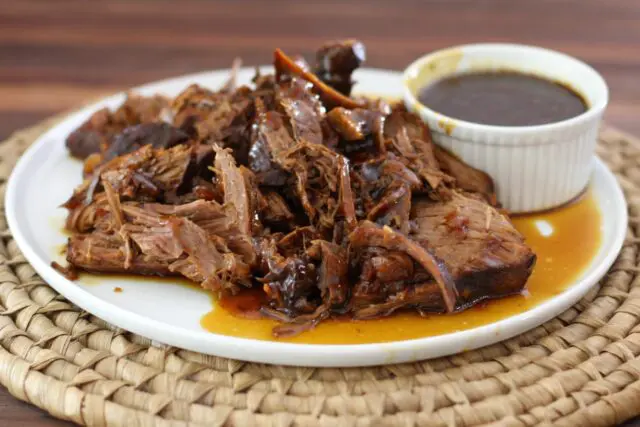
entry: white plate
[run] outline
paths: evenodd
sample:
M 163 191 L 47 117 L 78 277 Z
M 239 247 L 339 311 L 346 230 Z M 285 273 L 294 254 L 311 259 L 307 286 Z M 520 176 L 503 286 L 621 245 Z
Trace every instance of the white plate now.
M 626 206 L 623 195 L 612 173 L 597 159 L 591 183 L 592 189 L 602 212 L 602 246 L 590 266 L 574 284 L 561 294 L 524 313 L 484 326 L 445 335 L 405 341 L 376 344 L 346 345 L 314 345 L 283 343 L 243 339 L 209 333 L 200 326 L 200 317 L 211 309 L 210 299 L 202 293 L 185 287 L 154 283 L 153 280 L 128 284 L 125 279 L 118 282 L 127 292 L 113 293 L 113 279 L 89 286 L 72 283 L 50 267 L 51 261 L 60 257 L 56 253 L 66 240 L 60 229 L 67 211 L 58 207 L 69 197 L 73 188 L 81 182 L 81 164 L 68 156 L 64 143 L 66 136 L 98 109 L 104 107 L 117 107 L 124 99 L 122 92 L 86 108 L 68 118 L 40 137 L 19 161 L 9 181 L 6 197 L 6 213 L 11 231 L 22 252 L 38 273 L 56 290 L 81 308 L 117 326 L 160 342 L 195 351 L 248 361 L 305 366 L 362 366 L 403 362 L 447 355 L 491 344 L 524 332 L 556 316 L 578 301 L 606 272 L 617 256 L 624 238 L 627 222 Z M 224 70 L 181 77 L 144 86 L 135 90 L 146 95 L 160 92 L 174 96 L 192 82 L 217 89 L 225 80 L 229 71 Z M 370 69 L 358 71 L 356 92 L 398 97 L 401 93 L 400 73 Z M 242 69 L 240 82 L 248 82 L 253 74 L 253 69 Z

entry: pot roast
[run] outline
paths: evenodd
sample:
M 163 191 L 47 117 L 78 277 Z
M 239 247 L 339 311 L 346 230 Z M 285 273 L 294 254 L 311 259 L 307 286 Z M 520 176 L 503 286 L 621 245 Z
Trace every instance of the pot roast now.
M 330 317 L 376 318 L 401 310 L 412 310 L 422 313 L 448 313 L 463 310 L 479 302 L 522 292 L 537 258 L 497 203 L 491 178 L 433 144 L 428 127 L 400 104 L 351 96 L 352 73 L 364 61 L 365 47 L 355 39 L 328 43 L 318 50 L 313 64 L 275 50 L 275 75 L 256 75 L 251 86 L 237 86 L 235 75 L 218 91 L 192 84 L 174 99 L 131 95 L 117 111 L 99 110 L 68 137 L 66 143 L 71 155 L 84 161 L 83 181 L 64 206 L 69 210 L 66 227 L 72 234 L 68 241 L 66 274 L 79 270 L 95 273 L 118 273 L 184 277 L 219 295 L 236 294 L 251 287 L 264 291 L 263 315 L 282 321 L 273 334 L 281 336 L 299 333 Z

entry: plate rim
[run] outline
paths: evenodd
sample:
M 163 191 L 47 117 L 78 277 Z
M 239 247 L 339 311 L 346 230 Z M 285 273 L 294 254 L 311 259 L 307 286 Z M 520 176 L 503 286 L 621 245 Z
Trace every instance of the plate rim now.
M 243 338 L 187 329 L 158 321 L 106 301 L 63 277 L 35 252 L 22 230 L 18 216 L 18 187 L 21 182 L 29 182 L 24 179 L 26 169 L 39 151 L 47 149 L 47 143 L 60 127 L 90 113 L 106 102 L 114 102 L 125 95 L 126 90 L 103 98 L 69 115 L 38 137 L 19 158 L 8 179 L 5 198 L 5 212 L 9 229 L 21 252 L 46 283 L 78 307 L 116 326 L 158 342 L 197 352 L 252 362 L 312 367 L 349 367 L 382 365 L 430 359 L 484 347 L 528 331 L 557 316 L 580 300 L 605 275 L 620 253 L 625 237 L 628 220 L 627 205 L 620 184 L 606 165 L 595 155 L 592 176 L 600 173 L 612 191 L 616 225 L 612 242 L 601 262 L 591 267 L 592 271 L 559 294 L 526 311 L 486 325 L 442 335 L 381 343 L 357 344 L 313 344 L 287 343 Z M 133 91 L 144 91 L 154 87 L 168 85 L 183 81 L 196 80 L 227 72 L 230 69 L 219 69 L 160 80 L 129 89 Z M 401 78 L 401 73 L 390 70 L 369 68 L 360 70 L 361 79 L 368 73 L 384 73 Z M 460 349 L 458 342 L 472 343 Z M 256 69 L 245 67 L 242 71 Z M 480 336 L 477 340 L 473 340 L 474 335 Z

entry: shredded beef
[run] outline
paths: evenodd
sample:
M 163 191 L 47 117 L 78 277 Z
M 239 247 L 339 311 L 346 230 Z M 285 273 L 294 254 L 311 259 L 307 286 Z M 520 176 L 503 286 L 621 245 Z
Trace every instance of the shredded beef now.
M 282 164 L 284 160 L 282 153 L 294 146 L 295 142 L 289 131 L 285 127 L 282 115 L 275 111 L 264 111 L 265 107 L 261 100 L 256 100 L 257 113 L 251 139 L 251 147 L 249 151 L 249 167 L 256 175 L 261 184 L 271 186 L 282 186 L 286 183 L 288 176 L 282 169 Z
M 296 217 L 284 198 L 277 192 L 272 190 L 268 190 L 263 193 L 265 205 L 262 215 L 263 221 L 268 224 L 286 224 L 290 222 Z
M 297 140 L 304 140 L 312 143 L 323 144 L 323 131 L 321 122 L 325 113 L 325 109 L 320 101 L 318 96 L 309 91 L 313 85 L 303 80 L 296 77 L 281 83 L 276 93 L 281 109 L 288 118 L 292 136 Z
M 66 139 L 70 154 L 84 160 L 83 181 L 64 205 L 69 211 L 65 225 L 70 234 L 66 254 L 69 267 L 53 266 L 72 280 L 77 271 L 182 276 L 223 297 L 251 288 L 263 294 L 261 314 L 281 322 L 272 333 L 277 337 L 296 335 L 331 317 L 376 318 L 401 310 L 442 313 L 458 312 L 483 300 L 521 293 L 537 259 L 506 215 L 497 209 L 492 178 L 432 143 L 430 131 L 420 118 L 398 105 L 391 107 L 384 101 L 349 97 L 354 82 L 351 74 L 364 62 L 365 48 L 356 39 L 327 43 L 317 53 L 312 67 L 300 56 L 289 57 L 277 49 L 274 55 L 275 75 L 255 75 L 249 87 L 236 79 L 240 61 L 235 60 L 229 80 L 217 91 L 193 84 L 174 98 L 129 96 L 118 110 L 98 110 Z

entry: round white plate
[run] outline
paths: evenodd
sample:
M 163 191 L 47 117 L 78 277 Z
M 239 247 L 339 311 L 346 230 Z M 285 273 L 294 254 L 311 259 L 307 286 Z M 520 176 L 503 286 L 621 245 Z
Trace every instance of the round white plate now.
M 122 93 L 105 99 L 72 115 L 40 137 L 21 158 L 11 176 L 6 195 L 6 213 L 11 231 L 22 252 L 38 273 L 57 291 L 78 306 L 112 324 L 162 343 L 204 353 L 257 362 L 304 366 L 362 366 L 412 361 L 452 354 L 491 344 L 524 332 L 554 317 L 574 304 L 604 275 L 615 259 L 622 245 L 627 225 L 627 214 L 625 200 L 615 178 L 601 161 L 594 158 L 595 167 L 591 182 L 592 190 L 602 211 L 602 245 L 590 266 L 574 284 L 561 294 L 524 313 L 478 328 L 434 337 L 378 344 L 350 345 L 311 345 L 271 342 L 236 338 L 207 332 L 200 325 L 200 317 L 211 309 L 211 299 L 201 292 L 178 285 L 174 286 L 149 280 L 127 283 L 126 279 L 103 279 L 92 285 L 82 285 L 69 281 L 49 266 L 51 261 L 62 258 L 58 252 L 67 239 L 61 229 L 67 211 L 59 207 L 81 181 L 81 162 L 69 158 L 64 143 L 66 136 L 98 109 L 105 107 L 115 108 L 125 99 Z M 134 89 L 145 95 L 161 92 L 173 97 L 192 82 L 216 89 L 227 79 L 228 69 L 175 78 Z M 366 69 L 357 71 L 356 92 L 384 96 L 399 96 L 401 92 L 400 74 L 390 71 Z M 253 69 L 243 69 L 239 76 L 241 83 L 248 82 L 253 75 Z M 113 293 L 115 284 L 127 289 L 122 293 Z M 269 72 L 270 66 L 262 71 Z

